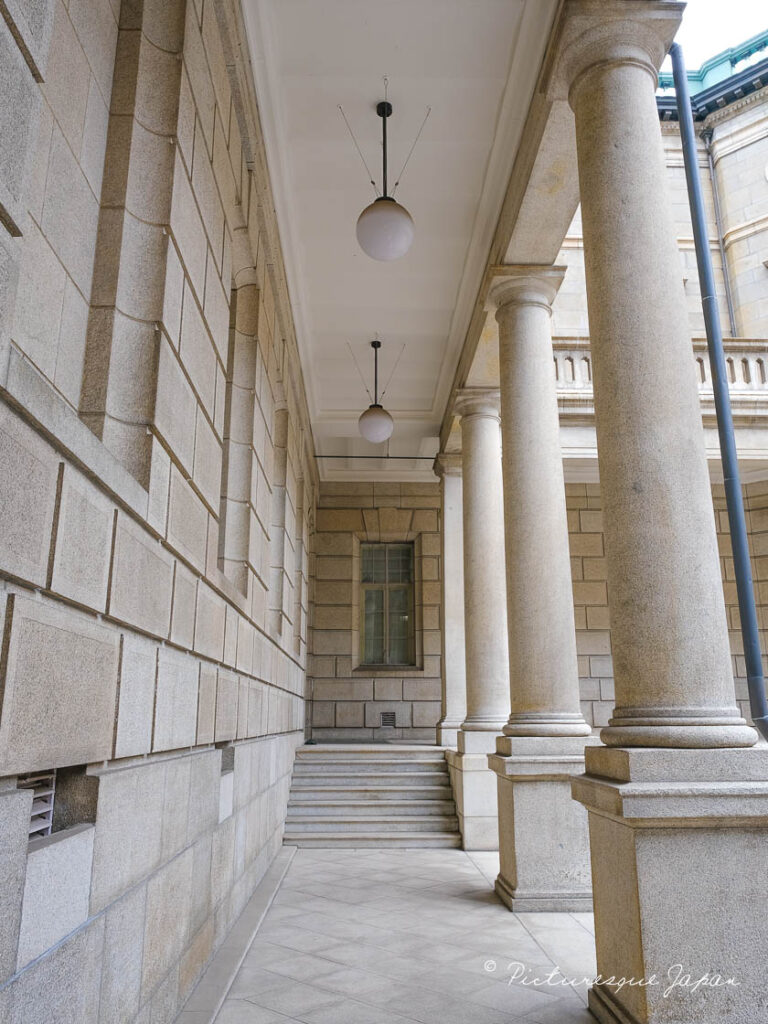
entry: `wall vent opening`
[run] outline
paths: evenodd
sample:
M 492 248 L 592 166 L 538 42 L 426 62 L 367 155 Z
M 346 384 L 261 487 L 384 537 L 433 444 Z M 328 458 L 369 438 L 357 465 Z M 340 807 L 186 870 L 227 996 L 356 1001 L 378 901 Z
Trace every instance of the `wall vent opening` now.
M 380 727 L 390 727 L 394 728 L 396 725 L 396 713 L 391 711 L 389 711 L 380 713 Z
M 221 774 L 223 775 L 234 771 L 235 749 L 234 745 L 229 744 L 221 748 Z
M 29 839 L 33 839 L 50 835 L 53 827 L 54 800 L 56 780 L 56 770 L 24 774 L 17 777 L 17 788 L 22 789 L 33 789 L 33 799 L 29 829 Z

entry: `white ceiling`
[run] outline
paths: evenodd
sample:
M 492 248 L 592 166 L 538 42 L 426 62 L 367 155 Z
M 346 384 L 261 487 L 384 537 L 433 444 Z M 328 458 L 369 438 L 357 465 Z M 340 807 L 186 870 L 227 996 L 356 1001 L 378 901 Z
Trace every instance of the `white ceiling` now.
M 387 447 L 371 445 L 357 435 L 357 416 L 370 403 L 347 347 L 349 342 L 372 390 L 371 342 L 375 332 L 382 339 L 380 378 L 385 383 L 404 343 L 405 347 L 384 402 L 396 421 L 389 454 L 414 456 L 435 453 L 440 424 L 558 0 L 242 0 L 317 452 L 342 455 L 381 454 Z M 383 76 L 388 75 L 393 114 L 389 120 L 390 182 L 395 179 L 429 106 L 433 109 L 396 195 L 416 222 L 416 240 L 407 256 L 390 264 L 373 261 L 360 251 L 355 236 L 356 217 L 375 196 L 337 107 L 342 104 L 378 185 L 381 178 L 381 121 L 374 108 L 383 95 Z M 346 459 L 320 462 L 323 478 L 423 478 L 431 475 L 430 461 L 366 462 Z

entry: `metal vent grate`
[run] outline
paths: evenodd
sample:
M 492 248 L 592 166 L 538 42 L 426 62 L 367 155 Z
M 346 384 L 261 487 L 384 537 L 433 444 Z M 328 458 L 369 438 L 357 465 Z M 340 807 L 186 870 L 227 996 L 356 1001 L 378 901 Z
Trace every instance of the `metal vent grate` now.
M 30 839 L 50 835 L 52 830 L 56 774 L 55 769 L 48 772 L 42 772 L 19 775 L 17 779 L 17 788 L 32 789 L 34 792 L 29 830 Z
M 380 727 L 395 727 L 396 723 L 396 712 L 386 711 L 388 712 L 380 712 Z

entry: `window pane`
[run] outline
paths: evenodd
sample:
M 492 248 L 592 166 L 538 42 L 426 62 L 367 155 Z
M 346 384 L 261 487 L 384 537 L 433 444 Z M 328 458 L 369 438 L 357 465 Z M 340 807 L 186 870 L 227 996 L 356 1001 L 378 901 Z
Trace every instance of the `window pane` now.
M 385 660 L 384 595 L 383 589 L 371 589 L 364 589 L 363 651 L 362 656 L 363 662 L 367 664 L 382 664 Z
M 382 543 L 361 544 L 361 593 L 362 615 L 360 650 L 361 662 L 365 664 L 412 664 L 414 660 L 414 626 L 413 593 L 414 549 L 411 543 Z
M 361 570 L 361 579 L 363 583 L 386 583 L 386 544 L 363 544 L 361 552 L 362 563 Z
M 389 589 L 389 641 L 388 645 L 389 657 L 389 662 L 393 664 L 406 664 L 412 662 L 411 645 L 412 626 L 411 587 L 393 587 Z
M 392 583 L 411 582 L 412 576 L 413 546 L 409 544 L 391 544 L 387 546 L 388 576 L 388 582 Z

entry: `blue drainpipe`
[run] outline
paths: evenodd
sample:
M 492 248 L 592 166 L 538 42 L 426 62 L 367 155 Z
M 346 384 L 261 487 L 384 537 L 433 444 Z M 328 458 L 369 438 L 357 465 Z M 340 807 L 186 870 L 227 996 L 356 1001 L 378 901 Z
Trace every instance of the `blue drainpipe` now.
M 734 564 L 751 711 L 754 724 L 763 736 L 768 740 L 768 712 L 745 518 L 719 314 L 698 166 L 692 111 L 682 50 L 678 43 L 673 43 L 670 50 L 690 207 L 710 362 Z

